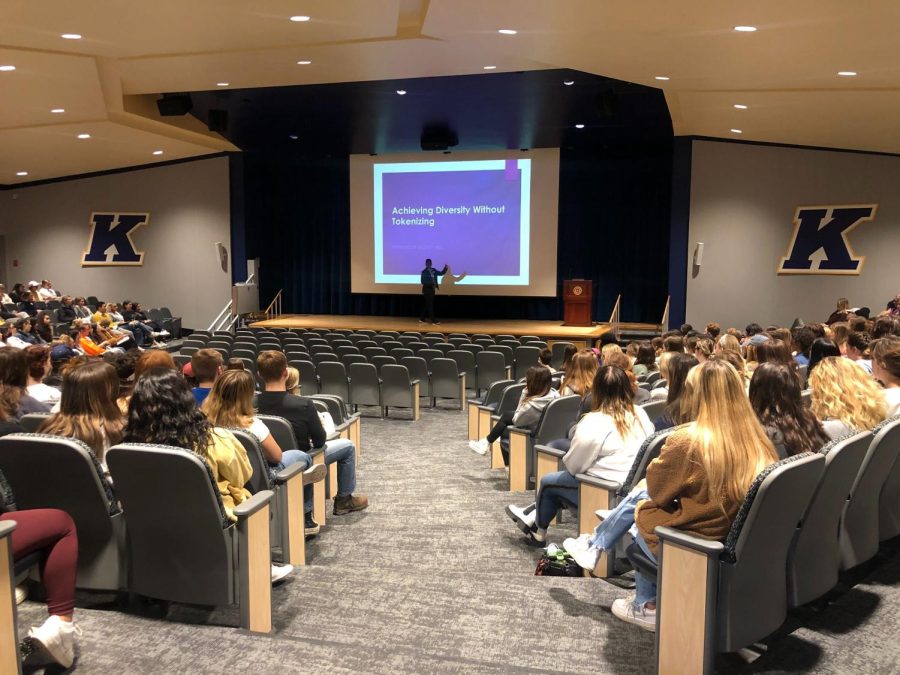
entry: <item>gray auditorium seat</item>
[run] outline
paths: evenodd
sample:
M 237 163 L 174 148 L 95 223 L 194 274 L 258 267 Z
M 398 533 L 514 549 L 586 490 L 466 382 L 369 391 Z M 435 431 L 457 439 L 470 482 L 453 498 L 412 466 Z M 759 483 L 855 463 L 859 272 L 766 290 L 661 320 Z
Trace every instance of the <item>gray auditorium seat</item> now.
M 844 571 L 875 557 L 879 547 L 879 503 L 886 480 L 900 453 L 900 416 L 894 416 L 873 429 L 874 437 L 870 444 L 850 493 L 850 497 L 842 514 L 839 541 L 841 557 L 841 567 Z
M 478 428 L 490 430 L 493 426 L 505 412 L 511 412 L 515 411 L 525 387 L 524 383 L 514 381 L 504 389 L 494 410 L 486 409 L 479 414 L 490 416 L 486 420 L 482 417 Z M 506 464 L 502 456 L 500 440 L 496 440 L 491 446 L 491 469 L 505 468 Z
M 344 363 L 328 361 L 319 364 L 316 370 L 319 382 L 319 393 L 324 394 L 339 396 L 345 401 L 349 401 L 349 386 L 347 372 Z
M 235 508 L 236 524 L 228 518 L 210 468 L 200 456 L 188 450 L 163 446 L 124 444 L 112 447 L 106 456 L 129 523 L 128 546 L 131 560 L 129 591 L 151 598 L 202 605 L 239 605 L 241 626 L 255 632 L 271 633 L 271 600 L 269 527 L 271 491 L 261 491 Z M 159 485 L 166 485 L 166 498 L 160 500 Z
M 505 389 L 515 381 L 508 379 L 498 379 L 486 387 L 484 396 L 467 400 L 468 430 L 468 440 L 477 440 L 485 437 L 490 430 L 490 416 L 496 408 Z
M 534 431 L 513 426 L 508 427 L 509 477 L 509 489 L 514 492 L 528 489 L 530 480 L 534 478 L 536 468 L 535 445 L 544 445 L 553 440 L 565 437 L 569 427 L 577 417 L 582 401 L 579 395 L 560 397 L 552 400 L 543 411 L 540 421 Z M 501 447 L 506 443 L 501 438 Z
M 477 369 L 475 357 L 474 353 L 459 349 L 448 350 L 446 356 L 456 361 L 459 372 L 466 375 L 466 388 L 475 389 L 477 385 Z
M 79 545 L 77 586 L 84 589 L 113 591 L 124 589 L 126 584 L 125 521 L 112 488 L 94 454 L 87 445 L 78 440 L 41 434 L 11 434 L 0 439 L 0 467 L 15 495 L 18 509 L 56 508 L 66 511 L 74 520 L 78 531 Z
M 348 370 L 351 363 L 367 363 L 368 361 L 364 355 L 357 353 L 352 353 L 341 356 L 341 361 L 345 366 Z
M 20 418 L 19 422 L 24 432 L 29 433 L 36 433 L 43 423 L 52 416 L 52 413 L 45 413 L 28 413 Z
M 437 399 L 447 398 L 452 399 L 458 399 L 460 402 L 459 407 L 461 411 L 465 408 L 466 392 L 466 381 L 465 374 L 460 372 L 456 361 L 450 358 L 434 358 L 429 361 L 429 367 L 431 374 L 432 400 L 432 407 L 436 406 Z
M 667 402 L 664 400 L 650 401 L 641 405 L 642 408 L 647 415 L 651 422 L 661 415 L 663 414 Z
M 288 360 L 289 365 L 299 370 L 301 391 L 306 395 L 319 393 L 319 384 L 316 372 L 316 367 L 313 362 L 306 360 L 298 360 L 300 361 Z
M 503 354 L 493 351 L 481 351 L 475 355 L 475 361 L 477 369 L 477 376 L 473 386 L 479 395 L 482 389 L 488 389 L 495 381 L 506 380 L 509 376 Z
M 381 385 L 376 366 L 370 363 L 355 363 L 350 365 L 349 372 L 350 385 L 349 402 L 357 412 L 360 405 L 378 406 L 383 417 L 383 411 L 381 399 Z
M 429 364 L 434 359 L 439 358 L 443 358 L 443 354 L 440 350 L 434 349 L 422 349 L 416 354 L 425 360 Z
M 660 540 L 658 564 L 654 563 L 633 543 L 628 550 L 628 557 L 639 572 L 657 579 L 657 672 L 712 673 L 715 652 L 733 652 L 757 642 L 779 628 L 787 616 L 786 586 L 784 582 L 786 559 L 796 524 L 802 517 L 823 472 L 824 458 L 819 454 L 806 453 L 783 460 L 764 469 L 752 484 L 724 543 L 701 538 L 669 527 L 657 527 L 655 531 Z
M 389 416 L 390 407 L 410 408 L 412 412 L 413 421 L 419 420 L 419 380 L 411 378 L 408 370 L 405 365 L 386 364 L 381 368 L 380 375 L 382 381 L 381 390 L 382 402 L 385 417 Z
M 821 451 L 825 458 L 825 469 L 821 480 L 796 531 L 788 558 L 788 602 L 791 607 L 801 606 L 824 595 L 837 584 L 841 560 L 838 538 L 841 515 L 873 435 L 868 430 L 830 441 Z
M 505 364 L 510 370 L 510 377 L 515 363 L 514 349 L 508 345 L 496 344 L 486 349 L 486 351 L 498 352 L 504 355 Z
M 558 341 L 553 344 L 551 348 L 551 367 L 555 370 L 560 370 L 563 364 L 566 348 L 574 346 L 573 343 L 564 341 Z
M 377 355 L 370 357 L 369 362 L 375 366 L 377 371 L 380 375 L 383 366 L 390 364 L 391 365 L 396 365 L 396 360 L 394 357 L 386 355 Z
M 900 535 L 900 456 L 888 472 L 883 486 L 880 493 L 878 522 L 879 526 L 879 540 L 884 541 Z
M 515 361 L 513 379 L 520 379 L 525 377 L 527 371 L 530 367 L 538 365 L 539 361 L 540 349 L 534 346 L 521 345 L 515 348 L 514 353 Z
M 430 399 L 432 395 L 432 391 L 430 379 L 430 373 L 428 369 L 428 365 L 424 358 L 417 356 L 408 356 L 400 359 L 400 364 L 406 366 L 412 379 L 419 379 L 419 395 Z
M 389 355 L 395 359 L 398 364 L 402 359 L 409 356 L 414 356 L 415 354 L 414 350 L 407 348 L 403 347 L 401 348 L 394 348 L 390 350 Z

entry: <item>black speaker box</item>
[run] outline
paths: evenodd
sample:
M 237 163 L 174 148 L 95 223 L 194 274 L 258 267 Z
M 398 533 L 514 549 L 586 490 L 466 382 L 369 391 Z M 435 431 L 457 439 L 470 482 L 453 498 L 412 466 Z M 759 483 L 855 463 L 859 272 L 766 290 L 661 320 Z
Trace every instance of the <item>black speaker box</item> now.
M 208 112 L 208 118 L 207 125 L 210 132 L 224 133 L 227 132 L 228 124 L 228 111 L 223 109 L 210 109 Z

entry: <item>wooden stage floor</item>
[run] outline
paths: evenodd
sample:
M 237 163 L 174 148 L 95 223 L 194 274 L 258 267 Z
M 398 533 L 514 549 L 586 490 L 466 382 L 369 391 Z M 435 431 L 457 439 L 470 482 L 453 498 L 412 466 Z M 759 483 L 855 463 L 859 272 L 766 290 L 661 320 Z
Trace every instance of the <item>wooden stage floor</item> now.
M 323 315 L 303 314 L 299 315 L 283 315 L 277 318 L 253 323 L 252 327 L 314 328 L 359 330 L 359 329 L 427 332 L 431 331 L 444 333 L 457 332 L 470 334 L 481 333 L 490 335 L 507 334 L 518 336 L 533 335 L 548 339 L 563 339 L 583 341 L 594 341 L 611 329 L 608 323 L 599 323 L 591 327 L 563 326 L 561 321 L 495 320 L 445 319 L 438 325 L 420 323 L 415 317 L 399 317 L 352 315 Z M 643 331 L 657 330 L 657 326 L 650 324 L 620 323 L 620 331 L 636 330 Z

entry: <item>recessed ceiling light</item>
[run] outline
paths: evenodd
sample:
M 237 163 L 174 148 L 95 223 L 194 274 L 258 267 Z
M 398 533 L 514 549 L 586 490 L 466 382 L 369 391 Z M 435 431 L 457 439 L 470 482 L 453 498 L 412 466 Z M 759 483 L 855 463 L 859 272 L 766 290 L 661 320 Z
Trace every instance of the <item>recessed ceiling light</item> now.
M 60 35 L 60 37 L 64 39 L 71 40 L 77 40 L 82 39 L 82 35 L 81 34 L 73 33 L 65 33 Z
M 226 87 L 229 86 L 229 82 L 218 82 L 217 81 L 216 86 L 222 87 Z
M 292 140 L 297 140 L 299 137 L 296 135 L 289 135 L 289 138 Z
M 63 108 L 55 108 L 50 110 L 51 113 L 58 114 L 65 113 L 65 109 Z
M 574 85 L 574 80 L 566 80 L 562 83 L 566 86 L 570 86 Z
M 582 129 L 586 126 L 584 124 L 580 123 L 578 124 L 577 124 L 574 126 L 578 129 Z
M 500 29 L 499 28 L 498 33 L 505 35 L 516 35 L 517 31 L 513 29 Z
M 290 21 L 295 22 L 307 22 L 309 21 L 311 17 L 310 16 L 302 15 L 296 15 L 290 17 Z
M 734 128 L 730 129 L 731 132 L 737 134 L 741 134 L 743 133 L 741 129 L 737 129 Z
M 734 104 L 733 106 L 735 109 L 744 110 L 748 109 L 748 106 L 744 104 Z
M 91 135 L 86 133 L 81 133 L 83 134 L 78 134 L 77 137 L 79 139 L 90 139 L 91 137 Z
M 846 77 L 850 77 L 857 76 L 857 72 L 853 71 L 839 71 L 837 74 L 840 76 Z
M 738 32 L 756 32 L 758 27 L 746 25 L 740 25 L 738 26 L 734 26 L 734 30 Z
M 154 150 L 152 154 L 155 155 L 160 155 L 164 154 L 164 151 L 162 150 Z
M 495 65 L 487 65 L 482 67 L 485 70 L 493 70 L 497 68 L 497 66 Z
M 16 176 L 27 176 L 29 172 L 25 171 L 18 171 L 17 173 L 16 171 Z
M 398 89 L 397 91 L 396 89 L 396 93 L 401 96 L 406 95 L 407 91 L 402 89 Z
M 311 60 L 299 60 L 301 61 L 297 61 L 297 65 L 309 65 L 312 63 Z
M 666 76 L 655 76 L 655 79 L 659 81 L 669 81 L 670 79 L 670 77 Z
M 9 71 L 13 71 L 17 68 L 13 65 L 0 65 L 0 71 L 8 72 Z

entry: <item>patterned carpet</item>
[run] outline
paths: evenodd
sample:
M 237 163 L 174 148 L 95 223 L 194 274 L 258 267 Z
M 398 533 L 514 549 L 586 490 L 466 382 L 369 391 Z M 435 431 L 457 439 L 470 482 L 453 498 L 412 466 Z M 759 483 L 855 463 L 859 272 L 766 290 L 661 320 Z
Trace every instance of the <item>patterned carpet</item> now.
M 87 673 L 150 673 L 246 671 L 359 673 L 494 672 L 650 673 L 653 669 L 653 635 L 618 621 L 608 612 L 612 601 L 626 591 L 600 580 L 533 577 L 539 550 L 528 546 L 502 510 L 507 503 L 527 504 L 531 495 L 506 493 L 504 473 L 487 469 L 487 460 L 467 450 L 464 414 L 444 403 L 436 410 L 424 409 L 420 422 L 412 423 L 404 411 L 391 409 L 396 418 L 380 420 L 369 410 L 363 422 L 363 457 L 358 471 L 359 491 L 369 495 L 371 506 L 364 512 L 329 519 L 320 536 L 308 544 L 308 565 L 273 590 L 274 630 L 270 636 L 254 636 L 238 628 L 235 608 L 206 609 L 173 604 L 165 617 L 157 607 L 122 610 L 109 595 L 80 593 L 77 619 L 83 631 L 75 671 Z M 767 653 L 751 665 L 727 657 L 719 660 L 720 672 L 899 672 L 900 651 L 894 645 L 900 601 L 900 563 L 896 558 L 877 567 L 870 577 L 802 627 L 774 640 Z M 29 601 L 19 609 L 20 633 L 43 619 L 43 606 Z M 569 516 L 563 525 L 550 530 L 551 540 L 559 542 L 574 533 L 574 520 Z

